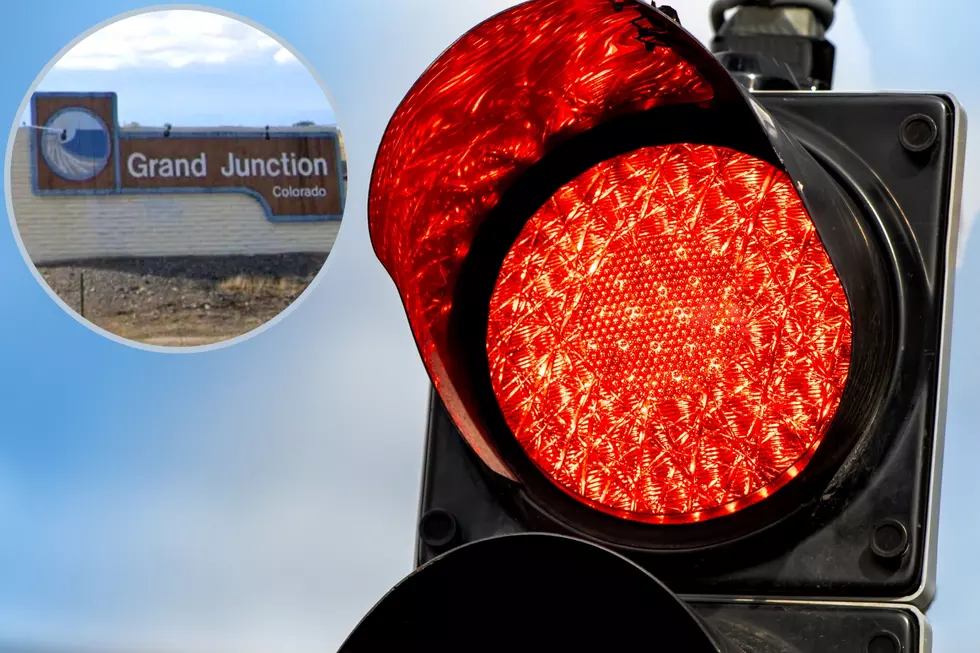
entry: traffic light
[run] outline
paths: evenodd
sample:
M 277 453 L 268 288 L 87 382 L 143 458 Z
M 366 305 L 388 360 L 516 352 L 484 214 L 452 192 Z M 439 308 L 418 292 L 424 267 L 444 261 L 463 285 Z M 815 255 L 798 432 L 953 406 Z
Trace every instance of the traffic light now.
M 745 21 L 716 38 L 714 56 L 678 25 L 674 12 L 635 0 L 529 0 L 483 22 L 458 40 L 426 71 L 395 111 L 377 153 L 368 206 L 371 243 L 398 290 L 433 387 L 422 489 L 416 571 L 383 600 L 352 635 L 343 650 L 377 650 L 380 645 L 455 650 L 488 644 L 571 646 L 595 637 L 610 651 L 630 641 L 652 641 L 686 651 L 915 653 L 930 650 L 925 610 L 932 601 L 952 287 L 966 118 L 950 95 L 759 89 L 828 88 L 834 49 L 820 45 L 827 16 L 809 7 L 818 24 L 786 36 L 813 56 L 782 67 L 771 44 Z M 754 52 L 727 52 L 758 38 Z

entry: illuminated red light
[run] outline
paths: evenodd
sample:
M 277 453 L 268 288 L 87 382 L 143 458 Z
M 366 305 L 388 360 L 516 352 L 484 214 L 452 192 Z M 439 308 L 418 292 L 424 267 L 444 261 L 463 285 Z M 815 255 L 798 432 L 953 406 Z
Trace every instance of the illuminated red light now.
M 493 387 L 507 423 L 532 461 L 563 490 L 598 509 L 631 520 L 658 523 L 689 523 L 722 516 L 764 499 L 803 470 L 825 435 L 840 401 L 850 361 L 851 328 L 849 307 L 841 283 L 788 176 L 762 160 L 717 146 L 683 144 L 648 147 L 603 162 L 561 188 L 527 223 L 506 258 L 491 300 L 487 345 Z
M 398 287 L 420 352 L 432 379 L 457 427 L 490 468 L 509 477 L 508 465 L 498 458 L 480 425 L 470 417 L 448 368 L 447 329 L 457 277 L 478 228 L 512 182 L 563 140 L 618 116 L 666 105 L 703 102 L 713 98 L 713 90 L 696 68 L 665 44 L 651 51 L 637 39 L 639 12 L 630 7 L 617 11 L 610 0 L 535 0 L 504 11 L 466 33 L 428 69 L 404 99 L 391 120 L 376 159 L 368 207 L 371 237 L 376 253 Z M 677 40 L 694 41 L 670 22 L 654 16 Z

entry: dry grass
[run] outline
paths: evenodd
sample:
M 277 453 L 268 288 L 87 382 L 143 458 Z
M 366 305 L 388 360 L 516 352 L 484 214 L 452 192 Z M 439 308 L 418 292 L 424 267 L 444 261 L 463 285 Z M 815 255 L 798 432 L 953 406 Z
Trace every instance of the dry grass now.
M 300 294 L 308 285 L 296 279 L 290 278 L 263 276 L 238 275 L 221 281 L 216 285 L 219 292 L 229 294 L 262 295 L 284 297 L 294 297 Z

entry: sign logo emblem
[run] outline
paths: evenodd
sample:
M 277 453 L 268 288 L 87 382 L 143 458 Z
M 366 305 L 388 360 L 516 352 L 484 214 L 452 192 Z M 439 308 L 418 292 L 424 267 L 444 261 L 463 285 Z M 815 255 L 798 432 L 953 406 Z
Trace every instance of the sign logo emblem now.
M 96 177 L 107 165 L 111 152 L 111 136 L 108 128 L 101 118 L 87 109 L 79 107 L 71 107 L 57 112 L 48 120 L 40 137 L 40 152 L 51 171 L 67 181 L 84 181 Z

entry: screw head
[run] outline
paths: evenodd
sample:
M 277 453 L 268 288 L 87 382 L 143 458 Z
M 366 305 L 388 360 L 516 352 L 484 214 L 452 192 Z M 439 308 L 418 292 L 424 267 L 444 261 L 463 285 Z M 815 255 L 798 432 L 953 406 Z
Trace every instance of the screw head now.
M 419 537 L 429 546 L 436 549 L 446 548 L 455 542 L 459 533 L 458 523 L 455 517 L 447 511 L 439 509 L 432 509 L 422 515 L 419 524 Z
M 925 114 L 913 114 L 905 119 L 902 123 L 899 130 L 899 138 L 902 145 L 906 150 L 915 153 L 923 152 L 929 149 L 936 143 L 938 136 L 938 128 L 934 120 Z
M 902 653 L 903 647 L 898 637 L 893 633 L 887 631 L 883 631 L 874 635 L 869 641 L 866 648 L 866 653 Z
M 875 524 L 872 529 L 870 545 L 872 553 L 882 560 L 893 561 L 900 559 L 905 555 L 909 547 L 909 535 L 906 526 L 898 520 L 888 519 Z

